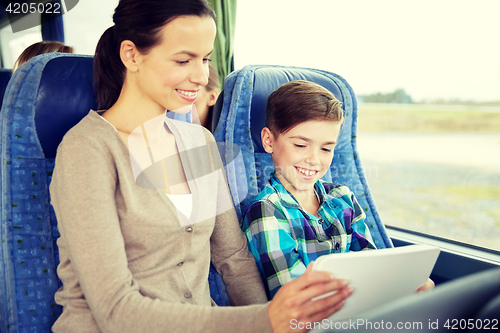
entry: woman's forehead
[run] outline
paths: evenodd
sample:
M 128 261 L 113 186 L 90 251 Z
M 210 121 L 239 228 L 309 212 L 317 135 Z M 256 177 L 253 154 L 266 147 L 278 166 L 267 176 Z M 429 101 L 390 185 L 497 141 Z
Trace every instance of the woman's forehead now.
M 213 43 L 215 39 L 216 29 L 214 20 L 209 16 L 180 16 L 168 22 L 160 31 L 161 37 L 161 41 L 160 45 L 169 49 L 171 53 L 177 53 L 181 52 L 190 53 L 201 53 L 197 56 L 204 56 L 213 50 Z

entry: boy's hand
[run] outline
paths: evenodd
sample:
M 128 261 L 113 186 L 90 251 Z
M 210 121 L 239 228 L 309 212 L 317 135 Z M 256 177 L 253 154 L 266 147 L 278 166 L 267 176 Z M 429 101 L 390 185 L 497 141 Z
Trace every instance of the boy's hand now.
M 313 262 L 307 268 L 305 273 L 298 278 L 287 283 L 282 287 L 278 291 L 269 305 L 268 313 L 274 333 L 291 332 L 307 332 L 306 326 L 307 322 L 318 322 L 341 309 L 344 303 L 344 300 L 352 294 L 352 289 L 348 287 L 348 281 L 334 278 L 328 273 L 316 271 L 312 271 Z M 337 291 L 334 295 L 313 301 L 311 299 L 332 291 Z
M 436 284 L 429 278 L 425 285 L 424 285 L 417 290 L 417 293 L 425 291 L 432 290 Z

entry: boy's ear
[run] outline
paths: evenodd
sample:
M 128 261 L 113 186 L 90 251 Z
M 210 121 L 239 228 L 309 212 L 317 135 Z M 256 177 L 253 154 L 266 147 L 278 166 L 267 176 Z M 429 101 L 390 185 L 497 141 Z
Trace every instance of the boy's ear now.
M 261 138 L 264 150 L 268 153 L 272 154 L 273 152 L 273 146 L 274 138 L 273 134 L 269 128 L 265 127 L 264 127 L 261 132 Z
M 133 42 L 129 40 L 123 40 L 120 46 L 120 56 L 121 60 L 126 68 L 133 72 L 138 71 L 138 62 L 141 55 L 139 51 Z

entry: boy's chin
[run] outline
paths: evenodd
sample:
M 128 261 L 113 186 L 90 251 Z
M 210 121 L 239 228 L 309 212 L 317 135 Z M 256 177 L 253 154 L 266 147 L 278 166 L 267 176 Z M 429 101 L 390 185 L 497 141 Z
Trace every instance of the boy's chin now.
M 305 192 L 310 191 L 314 188 L 314 185 L 317 180 L 315 179 L 316 180 L 305 181 L 295 182 L 294 186 L 297 191 L 301 191 Z

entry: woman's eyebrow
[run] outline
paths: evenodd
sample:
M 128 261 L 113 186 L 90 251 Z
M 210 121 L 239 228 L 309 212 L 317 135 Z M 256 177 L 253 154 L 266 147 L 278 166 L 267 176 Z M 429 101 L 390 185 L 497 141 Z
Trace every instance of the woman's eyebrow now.
M 305 137 L 298 135 L 297 136 L 293 136 L 289 138 L 295 139 L 299 139 L 307 142 L 311 142 L 312 140 L 306 137 Z M 338 142 L 334 141 L 329 141 L 322 144 L 323 145 L 334 145 Z
M 185 54 L 190 56 L 191 57 L 195 57 L 199 56 L 195 53 L 191 52 L 192 51 L 182 50 L 184 51 L 180 51 L 174 54 L 175 55 L 180 55 Z M 205 57 L 206 57 L 210 56 L 213 52 L 213 50 L 209 52 Z

